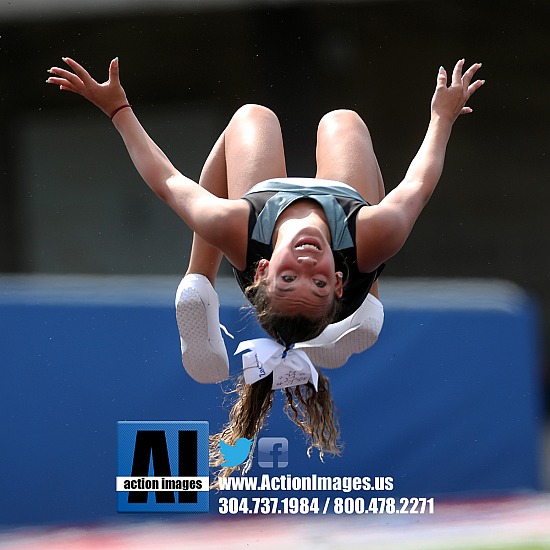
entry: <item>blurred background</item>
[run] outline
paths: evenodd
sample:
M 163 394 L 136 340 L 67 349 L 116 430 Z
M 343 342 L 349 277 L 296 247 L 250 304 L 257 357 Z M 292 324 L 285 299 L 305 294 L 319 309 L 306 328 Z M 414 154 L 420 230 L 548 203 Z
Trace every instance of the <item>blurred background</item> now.
M 10 273 L 174 274 L 186 268 L 190 235 L 176 216 L 153 196 L 133 171 L 118 134 L 102 114 L 80 97 L 44 85 L 48 67 L 62 64 L 61 56 L 74 56 L 99 80 L 106 78 L 109 60 L 119 55 L 122 81 L 137 114 L 174 163 L 188 176 L 196 179 L 209 150 L 236 108 L 247 102 L 265 103 L 279 115 L 285 138 L 289 175 L 314 175 L 315 126 L 324 112 L 343 107 L 358 110 L 369 126 L 388 191 L 400 182 L 425 133 L 437 69 L 442 64 L 450 70 L 457 59 L 484 63 L 478 76 L 487 82 L 471 101 L 475 114 L 456 123 L 441 183 L 405 247 L 387 266 L 388 277 L 486 277 L 510 279 L 539 298 L 547 321 L 550 308 L 550 258 L 546 212 L 550 201 L 548 142 L 550 62 L 546 39 L 550 24 L 550 4 L 545 1 L 500 1 L 498 11 L 490 1 L 367 1 L 355 2 L 231 0 L 78 2 L 16 0 L 0 3 L 0 50 L 3 61 L 0 138 L 0 271 Z
M 164 276 L 177 282 L 188 261 L 191 235 L 180 220 L 146 188 L 131 165 L 119 136 L 104 115 L 80 97 L 44 84 L 51 66 L 63 66 L 61 56 L 70 56 L 81 62 L 97 80 L 105 80 L 110 59 L 119 56 L 122 83 L 139 119 L 181 172 L 196 180 L 212 145 L 237 107 L 246 103 L 262 103 L 278 113 L 284 135 L 289 175 L 314 176 L 315 127 L 324 113 L 337 107 L 358 110 L 369 127 L 388 192 L 401 181 L 425 134 L 437 71 L 441 64 L 450 71 L 458 58 L 484 63 L 478 75 L 487 82 L 469 103 L 475 113 L 459 119 L 454 128 L 441 183 L 402 251 L 388 263 L 383 276 L 429 283 L 430 279 L 504 280 L 518 285 L 537 309 L 531 335 L 539 352 L 531 366 L 542 402 L 537 419 L 550 411 L 550 390 L 548 361 L 550 298 L 550 254 L 547 210 L 550 204 L 548 91 L 550 87 L 550 5 L 549 1 L 417 0 L 359 1 L 239 0 L 78 0 L 1 0 L 0 5 L 0 54 L 3 64 L 0 91 L 0 271 L 6 275 Z M 462 300 L 480 300 L 466 289 Z M 4 296 L 14 282 L 4 283 Z
M 501 1 L 497 10 L 491 1 L 367 1 L 355 2 L 232 0 L 81 1 L 77 2 L 16 0 L 0 3 L 0 50 L 3 62 L 1 109 L 0 271 L 12 273 L 173 274 L 185 268 L 189 250 L 189 235 L 181 222 L 151 194 L 134 173 L 121 142 L 107 118 L 80 97 L 45 85 L 46 70 L 68 55 L 77 59 L 99 80 L 105 79 L 110 59 L 119 56 L 122 82 L 139 118 L 181 171 L 196 179 L 209 150 L 236 108 L 247 102 L 264 103 L 279 115 L 284 132 L 289 174 L 311 176 L 315 173 L 314 154 L 316 124 L 326 111 L 343 107 L 358 110 L 369 126 L 388 191 L 401 180 L 425 133 L 438 66 L 451 69 L 457 59 L 465 56 L 467 63 L 484 62 L 478 76 L 487 82 L 471 101 L 475 114 L 458 120 L 450 143 L 444 175 L 437 190 L 404 249 L 389 264 L 386 275 L 412 277 L 486 277 L 510 279 L 537 296 L 547 312 L 550 308 L 550 268 L 546 211 L 549 204 L 547 106 L 550 65 L 546 39 L 550 24 L 550 4 L 545 1 Z

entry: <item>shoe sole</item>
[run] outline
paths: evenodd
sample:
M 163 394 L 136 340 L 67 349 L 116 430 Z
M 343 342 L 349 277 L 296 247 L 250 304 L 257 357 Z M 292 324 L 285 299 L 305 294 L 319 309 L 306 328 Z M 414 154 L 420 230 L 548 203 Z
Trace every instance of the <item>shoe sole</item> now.
M 376 343 L 378 336 L 378 332 L 371 330 L 368 326 L 359 328 L 353 332 L 343 337 L 335 344 L 329 347 L 312 347 L 303 349 L 308 355 L 313 364 L 319 367 L 329 369 L 334 369 L 342 367 L 349 359 L 351 355 L 361 353 Z
M 206 307 L 197 291 L 191 287 L 181 290 L 176 308 L 176 318 L 180 336 L 186 344 L 186 348 L 182 353 L 182 363 L 187 373 L 197 382 L 206 384 L 211 383 L 217 383 L 227 379 L 229 375 L 228 358 L 220 355 L 210 344 Z

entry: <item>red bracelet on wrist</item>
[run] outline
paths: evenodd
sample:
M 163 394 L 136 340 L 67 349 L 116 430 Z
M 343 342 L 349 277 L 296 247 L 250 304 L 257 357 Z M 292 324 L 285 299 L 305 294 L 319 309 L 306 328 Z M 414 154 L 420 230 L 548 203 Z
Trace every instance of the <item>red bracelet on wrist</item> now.
M 113 117 L 121 110 L 125 108 L 131 108 L 131 105 L 129 104 L 125 104 L 121 106 L 114 110 L 110 116 L 110 119 L 113 120 Z

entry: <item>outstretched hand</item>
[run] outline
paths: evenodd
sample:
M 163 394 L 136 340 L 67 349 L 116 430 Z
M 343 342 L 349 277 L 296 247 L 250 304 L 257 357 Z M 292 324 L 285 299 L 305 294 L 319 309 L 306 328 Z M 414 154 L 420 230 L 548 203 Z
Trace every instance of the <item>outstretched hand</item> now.
M 457 61 L 452 74 L 451 86 L 447 87 L 448 78 L 445 69 L 441 66 L 437 79 L 437 83 L 431 106 L 433 114 L 446 118 L 452 123 L 462 114 L 468 114 L 472 112 L 471 108 L 465 105 L 468 100 L 475 91 L 484 84 L 484 80 L 477 80 L 472 83 L 472 79 L 477 71 L 481 66 L 481 63 L 474 64 L 462 75 L 465 59 Z
M 123 105 L 128 104 L 125 92 L 120 83 L 118 57 L 111 61 L 109 68 L 109 77 L 107 81 L 103 83 L 99 83 L 91 77 L 89 73 L 78 63 L 72 59 L 66 57 L 62 60 L 71 68 L 73 72 L 57 67 L 52 67 L 48 72 L 53 75 L 45 81 L 50 84 L 58 85 L 60 89 L 80 94 L 103 111 L 106 115 L 111 116 L 113 112 Z

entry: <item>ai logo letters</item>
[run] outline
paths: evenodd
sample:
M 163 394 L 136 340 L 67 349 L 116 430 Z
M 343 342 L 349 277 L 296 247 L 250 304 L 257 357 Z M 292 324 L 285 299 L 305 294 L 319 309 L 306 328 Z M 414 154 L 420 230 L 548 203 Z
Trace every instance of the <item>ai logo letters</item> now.
M 155 422 L 134 421 L 132 422 L 118 422 L 117 511 L 122 512 L 207 512 L 209 508 L 209 500 L 208 421 L 189 421 Z
M 288 466 L 288 440 L 283 437 L 264 437 L 259 439 L 258 444 L 258 465 L 263 468 L 283 468 Z

